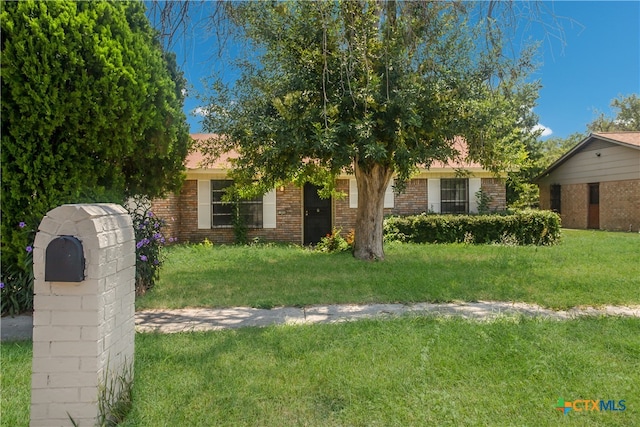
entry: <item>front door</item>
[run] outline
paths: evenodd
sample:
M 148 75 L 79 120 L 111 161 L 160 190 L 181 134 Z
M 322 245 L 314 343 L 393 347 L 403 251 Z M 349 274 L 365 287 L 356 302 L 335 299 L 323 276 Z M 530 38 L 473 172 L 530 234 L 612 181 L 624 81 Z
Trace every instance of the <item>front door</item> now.
M 321 199 L 318 194 L 319 187 L 312 184 L 307 183 L 304 187 L 304 245 L 313 245 L 318 243 L 321 238 L 331 233 L 331 199 Z
M 593 184 L 589 184 L 589 195 L 588 218 L 588 228 L 593 229 L 600 229 L 599 218 L 599 186 L 598 182 Z

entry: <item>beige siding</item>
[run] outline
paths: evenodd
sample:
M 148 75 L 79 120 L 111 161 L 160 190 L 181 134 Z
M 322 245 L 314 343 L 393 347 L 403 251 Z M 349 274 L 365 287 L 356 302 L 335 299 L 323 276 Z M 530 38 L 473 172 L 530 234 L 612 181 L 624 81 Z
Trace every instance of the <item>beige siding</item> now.
M 541 180 L 541 184 L 550 184 L 557 183 L 562 185 L 583 183 L 616 181 L 640 179 L 640 150 L 609 144 L 606 147 L 602 146 L 596 149 L 594 147 L 588 146 L 576 153 L 563 164 Z

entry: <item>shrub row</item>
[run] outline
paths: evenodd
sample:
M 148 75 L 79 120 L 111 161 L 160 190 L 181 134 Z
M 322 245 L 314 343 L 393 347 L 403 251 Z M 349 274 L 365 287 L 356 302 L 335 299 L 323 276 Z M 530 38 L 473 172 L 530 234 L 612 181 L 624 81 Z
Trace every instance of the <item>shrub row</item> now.
M 425 214 L 403 217 L 389 217 L 385 219 L 384 226 L 385 240 L 420 243 L 448 243 L 461 242 L 481 244 L 499 243 L 517 245 L 549 245 L 557 243 L 560 237 L 560 217 L 555 213 L 548 211 L 536 211 L 530 210 L 507 215 L 443 215 Z

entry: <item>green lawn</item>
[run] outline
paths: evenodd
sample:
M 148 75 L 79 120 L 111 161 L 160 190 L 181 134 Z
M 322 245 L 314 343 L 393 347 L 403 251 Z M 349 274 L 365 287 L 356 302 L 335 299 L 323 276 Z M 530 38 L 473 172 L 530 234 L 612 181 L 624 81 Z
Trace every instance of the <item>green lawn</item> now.
M 495 426 L 629 426 L 640 418 L 640 319 L 593 318 L 565 321 L 507 318 L 486 322 L 427 317 L 404 317 L 392 320 L 372 320 L 326 325 L 282 326 L 172 335 L 138 334 L 136 338 L 136 365 L 133 410 L 122 426 L 426 426 L 490 425 Z M 28 426 L 28 373 L 30 369 L 30 345 L 2 343 L 2 426 Z M 569 401 L 581 399 L 625 401 L 625 412 L 570 412 L 567 416 L 554 409 L 559 398 Z
M 338 303 L 435 302 L 493 300 L 527 302 L 558 309 L 582 305 L 619 305 L 640 304 L 640 234 L 615 232 L 564 230 L 562 243 L 552 247 L 448 244 L 430 245 L 404 244 L 386 244 L 387 261 L 369 263 L 356 260 L 349 254 L 324 254 L 293 246 L 242 247 L 238 246 L 182 246 L 169 248 L 168 258 L 156 287 L 137 302 L 137 309 L 158 308 L 252 306 L 256 307 L 297 306 Z
M 420 426 L 424 425 L 627 426 L 640 418 L 640 319 L 603 317 L 558 321 L 508 316 L 483 323 L 454 318 L 405 316 L 388 320 L 367 320 L 337 324 L 283 326 L 169 335 L 137 334 L 133 409 L 123 426 L 273 426 Z M 532 302 L 556 309 L 585 304 L 640 304 L 640 236 L 636 234 L 564 230 L 563 244 L 552 247 L 523 247 L 448 245 L 387 245 L 388 260 L 380 264 L 355 261 L 349 254 L 328 255 L 293 247 L 223 247 L 185 246 L 171 248 L 159 285 L 138 302 L 138 308 L 201 306 L 266 306 L 350 302 L 392 302 L 472 300 L 507 300 Z M 31 342 L 1 343 L 1 426 L 28 426 L 31 355 Z M 566 416 L 554 409 L 558 400 L 625 400 L 626 411 L 586 412 L 571 411 Z

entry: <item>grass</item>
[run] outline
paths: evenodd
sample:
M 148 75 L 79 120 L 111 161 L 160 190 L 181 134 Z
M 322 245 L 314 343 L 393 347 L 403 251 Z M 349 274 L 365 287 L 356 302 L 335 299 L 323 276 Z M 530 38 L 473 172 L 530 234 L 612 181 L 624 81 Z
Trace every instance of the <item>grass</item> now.
M 450 425 L 621 426 L 632 425 L 640 415 L 640 318 L 591 318 L 563 321 L 517 318 L 503 318 L 489 322 L 473 322 L 454 318 L 402 317 L 391 320 L 372 320 L 326 325 L 282 326 L 172 335 L 138 334 L 136 338 L 136 356 L 133 409 L 122 426 L 245 426 L 385 426 Z M 2 343 L 3 365 L 2 426 L 24 426 L 28 425 L 28 408 L 21 400 L 28 394 L 30 363 L 30 345 Z M 565 415 L 554 409 L 559 398 L 569 401 L 580 399 L 626 401 L 625 412 L 571 412 Z M 13 418 L 6 418 L 6 407 L 20 413 Z M 7 371 L 14 377 L 4 383 Z
M 31 375 L 32 351 L 32 343 L 29 341 L 22 341 L 18 342 L 1 342 L 0 348 L 0 425 L 8 427 L 19 426 L 27 426 L 29 422 Z
M 357 261 L 349 254 L 323 254 L 297 247 L 277 246 L 252 247 L 230 246 L 182 246 L 170 248 L 169 255 L 156 288 L 136 302 L 138 309 L 161 308 L 251 306 L 268 308 L 275 306 L 300 306 L 337 303 L 436 302 L 489 300 L 529 302 L 556 309 L 585 305 L 640 305 L 638 282 L 640 275 L 640 236 L 636 233 L 615 233 L 598 231 L 564 230 L 562 244 L 549 247 L 448 244 L 432 245 L 402 244 L 386 244 L 386 262 L 372 263 Z
M 136 335 L 135 381 L 133 387 L 133 409 L 121 426 L 225 425 L 234 426 L 364 426 L 447 425 L 631 426 L 640 416 L 640 319 L 603 317 L 558 321 L 507 316 L 482 323 L 455 318 L 406 316 L 389 320 L 368 320 L 338 324 L 283 326 L 169 335 L 143 334 Z M 633 234 L 565 230 L 563 244 L 552 247 L 524 247 L 449 245 L 388 245 L 385 263 L 362 263 L 347 254 L 328 255 L 293 247 L 224 247 L 184 246 L 172 248 L 159 285 L 137 302 L 138 308 L 205 306 L 248 306 L 305 305 L 319 303 L 478 300 L 527 301 L 554 308 L 582 305 L 639 304 L 640 236 Z M 30 342 L 1 343 L 1 387 L 0 426 L 28 426 L 32 347 Z M 554 409 L 559 398 L 569 401 L 580 399 L 626 401 L 624 412 L 570 412 L 566 416 Z

